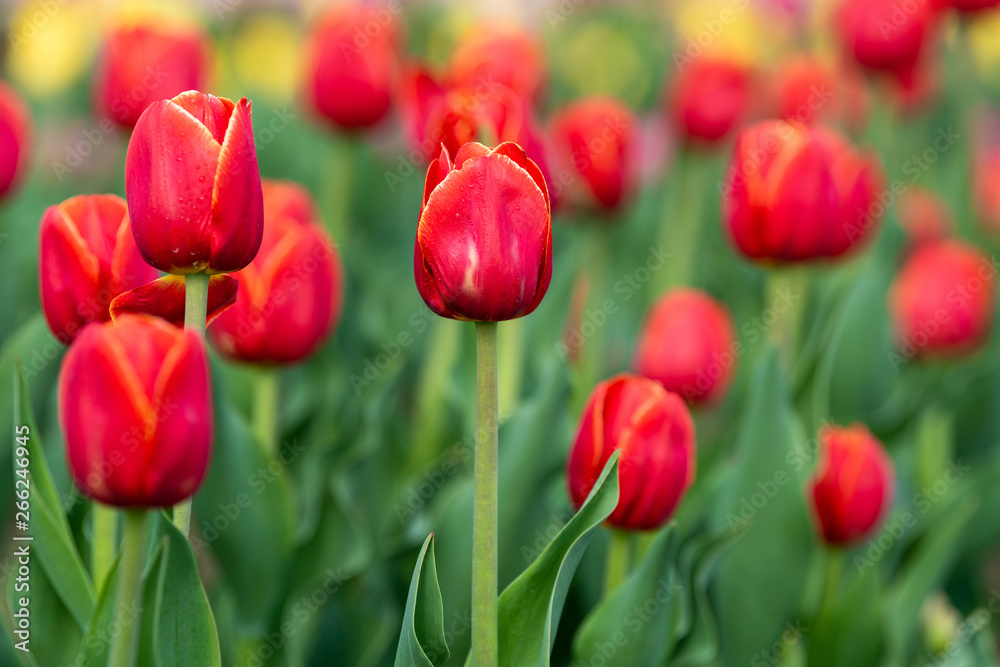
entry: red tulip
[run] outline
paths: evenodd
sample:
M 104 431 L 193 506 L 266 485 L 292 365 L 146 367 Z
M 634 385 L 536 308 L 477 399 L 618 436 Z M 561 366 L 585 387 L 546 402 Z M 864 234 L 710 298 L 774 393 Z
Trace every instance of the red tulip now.
M 907 257 L 892 285 L 889 297 L 889 306 L 899 348 L 907 358 L 939 355 L 956 355 L 974 351 L 987 339 L 992 325 L 997 287 L 997 264 L 975 247 L 957 240 L 942 240 L 923 243 Z
M 123 507 L 169 507 L 192 496 L 203 480 L 211 453 L 213 421 L 206 350 L 203 342 L 193 330 L 185 331 L 153 316 L 125 315 L 116 322 L 87 326 L 64 357 L 59 380 L 60 421 L 70 470 L 76 483 L 85 493 L 103 503 Z
M 228 357 L 254 363 L 288 363 L 302 360 L 314 352 L 332 332 L 340 316 L 343 297 L 343 274 L 339 254 L 324 228 L 319 225 L 312 198 L 304 188 L 290 182 L 264 181 L 265 232 L 260 251 L 252 263 L 236 274 L 240 284 L 237 304 L 222 314 L 208 331 L 213 341 Z
M 126 204 L 119 196 L 110 195 L 80 195 L 48 208 L 43 215 L 40 226 L 39 282 L 43 312 L 53 334 L 64 343 L 72 342 L 88 322 L 108 322 L 110 301 L 123 292 L 157 279 L 160 273 L 144 262 L 133 239 Z
M 860 154 L 838 132 L 818 126 L 807 127 L 775 121 L 767 121 L 747 127 L 739 136 L 730 166 L 723 197 L 723 217 L 733 244 L 750 259 L 786 262 L 837 257 L 862 244 L 877 226 L 884 212 L 884 205 L 878 198 L 881 180 L 875 157 Z
M 910 187 L 898 198 L 898 219 L 910 243 L 914 245 L 949 237 L 954 227 L 950 210 L 944 201 L 932 191 L 916 187 Z
M 635 143 L 636 121 L 631 110 L 618 100 L 606 97 L 593 97 L 574 102 L 555 115 L 552 122 L 551 135 L 560 175 L 558 190 L 565 184 L 568 198 L 579 206 L 598 206 L 608 210 L 617 209 L 634 190 L 638 169 Z
M 888 72 L 904 80 L 912 76 L 927 47 L 937 23 L 937 9 L 931 0 L 914 0 L 904 3 L 897 0 L 842 0 L 837 18 L 841 41 L 859 64 L 868 69 Z
M 401 38 L 401 28 L 393 14 L 385 9 L 377 9 L 350 3 L 334 7 L 323 16 L 310 39 L 307 58 L 307 95 L 316 111 L 340 127 L 350 129 L 369 127 L 383 119 L 389 110 L 399 71 L 399 54 Z
M 134 127 L 144 110 L 154 101 L 172 98 L 188 90 L 199 90 L 205 87 L 210 45 L 207 37 L 196 27 L 185 25 L 166 25 L 149 22 L 143 24 L 117 26 L 108 34 L 95 72 L 93 93 L 95 104 L 101 114 L 126 127 Z
M 660 382 L 668 391 L 680 394 L 693 403 L 707 403 L 717 400 L 726 394 L 735 371 L 738 348 L 732 317 L 727 307 L 702 291 L 689 288 L 677 288 L 663 295 L 651 308 L 640 334 L 636 355 L 635 367 L 638 374 Z
M 745 66 L 733 61 L 702 56 L 680 71 L 672 86 L 669 96 L 669 107 L 674 125 L 682 136 L 692 142 L 715 143 L 729 135 L 747 115 L 752 93 L 752 74 Z
M 31 117 L 27 106 L 18 93 L 0 80 L 0 199 L 13 190 L 25 168 L 30 153 L 31 135 Z
M 881 444 L 863 424 L 856 424 L 845 428 L 833 426 L 824 427 L 819 434 L 821 460 L 809 485 L 809 496 L 812 503 L 813 514 L 820 537 L 829 545 L 843 545 L 857 542 L 876 531 L 891 507 L 895 491 L 895 479 L 893 463 Z
M 584 502 L 613 452 L 619 450 L 619 503 L 607 521 L 616 527 L 634 530 L 651 530 L 659 527 L 673 515 L 694 479 L 696 462 L 694 423 L 682 399 L 652 380 L 621 374 L 596 386 L 585 408 L 569 456 L 567 468 L 569 491 L 573 503 L 578 507 Z
M 830 66 L 811 56 L 801 56 L 784 61 L 775 74 L 772 93 L 774 97 L 774 116 L 792 122 L 812 124 L 822 121 L 840 123 L 857 130 L 863 128 L 868 116 L 869 102 L 864 82 L 855 69 Z
M 457 153 L 453 162 L 445 148 L 428 169 L 415 243 L 414 268 L 418 290 L 426 303 L 436 314 L 454 319 L 476 321 L 499 321 L 517 318 L 531 313 L 540 303 L 550 283 L 552 271 L 552 245 L 551 212 L 546 185 L 539 169 L 517 144 L 506 142 L 491 150 L 478 143 L 466 143 Z
M 451 54 L 447 69 L 447 81 L 451 87 L 474 88 L 484 85 L 501 85 L 528 99 L 539 100 L 546 84 L 547 68 L 544 51 L 539 43 L 529 34 L 519 29 L 483 26 L 458 43 Z
M 262 194 L 252 128 L 250 103 L 244 98 L 237 103 L 195 91 L 188 91 L 172 99 L 154 102 L 142 115 L 129 142 L 125 168 L 127 201 L 135 239 L 143 258 L 158 269 L 174 274 L 234 272 L 246 266 L 254 257 L 260 244 L 263 227 Z

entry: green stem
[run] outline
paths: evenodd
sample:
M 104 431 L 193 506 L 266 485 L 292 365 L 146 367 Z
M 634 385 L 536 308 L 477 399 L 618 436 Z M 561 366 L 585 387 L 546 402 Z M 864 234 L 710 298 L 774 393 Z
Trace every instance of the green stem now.
M 330 142 L 324 172 L 321 204 L 326 226 L 337 243 L 342 246 L 348 242 L 349 222 L 352 194 L 354 186 L 355 155 L 358 142 L 355 137 L 344 134 L 337 134 Z
M 138 609 L 138 599 L 145 556 L 146 540 L 146 510 L 126 510 L 124 517 L 124 522 L 121 560 L 119 565 L 117 607 L 119 617 L 133 616 L 127 607 Z M 141 624 L 136 620 L 121 625 L 121 631 L 112 645 L 107 667 L 135 667 L 136 629 Z
M 277 453 L 280 446 L 279 413 L 279 391 L 280 379 L 277 369 L 270 367 L 265 367 L 258 370 L 255 384 L 253 414 L 253 429 L 255 437 L 265 453 L 270 457 L 274 457 Z
M 185 329 L 191 329 L 197 332 L 204 341 L 205 334 L 209 283 L 210 275 L 203 273 L 185 274 L 185 318 L 184 323 Z M 192 508 L 190 498 L 175 505 L 173 511 L 173 521 L 176 527 L 186 536 L 189 532 Z
M 92 535 L 91 568 L 94 584 L 97 591 L 101 591 L 108 573 L 114 561 L 114 552 L 116 544 L 116 514 L 114 509 L 95 501 L 92 505 Z
M 679 154 L 673 174 L 673 188 L 668 188 L 664 199 L 664 208 L 660 221 L 660 244 L 669 255 L 669 261 L 653 284 L 658 288 L 650 292 L 648 299 L 654 300 L 667 289 L 691 283 L 693 279 L 694 256 L 697 252 L 704 196 L 701 172 L 704 166 L 696 153 L 688 148 L 683 148 Z
M 768 327 L 768 338 L 779 347 L 786 368 L 790 368 L 795 356 L 805 295 L 805 276 L 800 268 L 779 267 L 771 269 L 767 272 L 765 283 L 765 296 L 761 318 L 764 325 Z
M 473 549 L 472 562 L 472 666 L 477 667 L 490 667 L 498 664 L 497 594 L 498 590 L 497 557 L 498 509 L 498 447 L 497 322 L 476 322 L 477 355 L 477 391 L 476 436 L 474 463 Z
M 608 595 L 620 585 L 628 575 L 630 567 L 632 542 L 630 533 L 621 530 L 611 529 L 606 562 L 604 589 L 604 596 Z

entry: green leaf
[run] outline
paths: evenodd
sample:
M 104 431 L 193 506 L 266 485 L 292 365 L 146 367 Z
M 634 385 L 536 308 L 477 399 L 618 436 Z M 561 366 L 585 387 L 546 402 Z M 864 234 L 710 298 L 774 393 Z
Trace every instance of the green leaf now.
M 771 646 L 786 629 L 786 625 L 801 620 L 810 561 L 816 546 L 803 491 L 811 461 L 803 432 L 788 402 L 786 388 L 775 349 L 771 348 L 759 360 L 752 384 L 755 389 L 746 410 L 737 447 L 738 462 L 717 503 L 716 525 L 745 533 L 719 566 L 717 581 L 713 589 L 717 605 L 725 664 L 746 664 Z
M 29 463 L 27 479 L 30 496 L 29 522 L 32 541 L 27 542 L 53 587 L 82 631 L 88 626 L 96 604 L 96 593 L 78 552 L 58 493 L 52 480 L 33 415 L 26 381 L 18 363 L 16 371 L 14 395 L 14 413 L 18 420 L 18 427 L 28 427 L 28 436 L 25 443 L 26 457 L 17 455 L 24 453 L 16 440 L 13 448 L 15 471 L 19 469 L 17 460 L 27 458 Z M 15 474 L 15 484 L 23 479 Z
M 95 612 L 88 627 L 75 664 L 82 665 L 106 665 L 108 658 L 108 654 L 114 638 L 120 631 L 120 626 L 129 623 L 141 622 L 141 604 L 136 608 L 129 608 L 119 611 L 117 605 L 118 577 L 117 573 L 120 559 L 116 558 L 108 574 L 99 598 Z
M 199 576 L 195 559 L 188 541 L 163 512 L 157 512 L 154 535 L 162 535 L 163 547 L 157 568 L 155 601 L 153 605 L 145 604 L 146 613 L 156 614 L 153 636 L 154 653 L 158 667 L 221 667 L 220 648 L 214 618 Z
M 424 543 L 417 560 L 409 590 L 400 639 L 395 660 L 396 667 L 436 667 L 444 663 L 450 656 L 445 636 L 443 604 L 436 571 L 433 542 L 434 535 L 430 534 Z
M 574 639 L 573 652 L 578 663 L 590 665 L 597 659 L 609 667 L 660 667 L 671 653 L 675 642 L 673 631 L 680 607 L 683 591 L 676 567 L 678 545 L 676 527 L 671 523 L 660 532 L 637 567 L 622 584 L 603 599 L 584 620 Z
M 595 532 L 614 510 L 619 500 L 618 472 L 618 451 L 611 456 L 584 505 L 528 568 L 504 590 L 499 599 L 499 667 L 525 667 L 529 665 L 549 666 L 552 644 L 572 577 L 586 548 Z

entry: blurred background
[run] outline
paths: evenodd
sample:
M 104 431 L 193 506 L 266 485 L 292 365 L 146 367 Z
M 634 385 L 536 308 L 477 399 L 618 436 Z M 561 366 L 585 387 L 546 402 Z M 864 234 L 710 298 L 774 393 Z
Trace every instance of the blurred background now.
M 1000 346 L 990 334 L 975 350 L 926 359 L 901 347 L 886 305 L 890 286 L 904 257 L 923 239 L 962 238 L 992 257 L 1000 227 L 1000 10 L 960 11 L 924 0 L 875 1 L 852 11 L 882 11 L 881 39 L 898 33 L 919 52 L 905 67 L 858 55 L 861 37 L 845 35 L 844 2 L 784 0 L 477 2 L 398 0 L 351 5 L 362 17 L 344 28 L 336 2 L 2 0 L 0 74 L 31 116 L 14 182 L 0 204 L 0 377 L 10 377 L 14 357 L 22 358 L 43 442 L 75 536 L 84 545 L 89 506 L 69 481 L 57 422 L 55 382 L 63 349 L 39 313 L 38 224 L 45 208 L 79 193 L 124 193 L 124 159 L 130 128 L 161 82 L 185 72 L 214 95 L 251 99 L 261 176 L 298 182 L 310 191 L 344 261 L 344 314 L 330 340 L 308 361 L 280 369 L 280 457 L 269 462 L 250 441 L 251 391 L 257 369 L 213 355 L 218 434 L 210 476 L 196 498 L 191 538 L 217 622 L 225 665 L 389 665 L 393 660 L 417 549 L 433 530 L 452 665 L 462 664 L 468 646 L 474 361 L 473 327 L 432 315 L 413 286 L 413 245 L 427 165 L 443 143 L 518 141 L 542 167 L 553 194 L 554 275 L 548 294 L 535 314 L 500 326 L 500 589 L 523 570 L 571 516 L 564 464 L 585 399 L 597 381 L 634 368 L 637 337 L 649 307 L 671 286 L 697 286 L 728 307 L 739 347 L 719 362 L 733 385 L 711 404 L 695 405 L 699 476 L 676 517 L 684 611 L 662 631 L 674 637 L 667 665 L 997 665 L 1000 595 Z M 720 203 L 737 133 L 765 117 L 825 124 L 881 164 L 880 207 L 863 250 L 785 271 L 785 293 L 765 290 L 771 268 L 747 259 L 727 237 Z M 801 488 L 816 463 L 818 428 L 861 421 L 884 443 L 897 467 L 896 501 L 882 531 L 847 553 L 836 608 L 818 624 L 814 600 L 823 583 L 822 553 Z M 607 533 L 600 532 L 580 563 L 558 628 L 552 665 L 609 665 L 572 639 L 601 596 Z M 32 612 L 56 633 L 38 649 L 42 667 L 73 664 L 83 632 L 56 601 Z M 608 105 L 598 123 L 617 160 L 602 177 L 604 150 L 592 148 L 586 171 L 573 161 L 579 101 Z M 351 59 L 377 83 L 359 89 L 350 77 L 320 72 L 323 59 Z M 11 456 L 0 456 L 0 517 L 12 517 Z M 745 503 L 782 470 L 794 481 L 756 509 Z M 769 345 L 790 311 L 796 313 L 795 338 L 783 338 L 777 373 Z M 178 43 L 129 45 L 137 29 L 183 36 Z M 6 632 L 0 640 L 0 665 L 22 664 Z M 128 49 L 163 50 L 163 72 Z M 11 405 L 10 382 L 3 380 L 0 404 Z M 9 588 L 13 564 L 8 556 L 0 573 Z

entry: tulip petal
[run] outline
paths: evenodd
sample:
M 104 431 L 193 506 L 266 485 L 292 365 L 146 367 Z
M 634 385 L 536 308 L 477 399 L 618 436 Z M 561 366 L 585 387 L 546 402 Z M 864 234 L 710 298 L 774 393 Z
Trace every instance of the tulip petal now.
M 101 319 L 101 309 L 92 303 L 99 288 L 100 263 L 75 226 L 68 220 L 61 206 L 52 206 L 45 211 L 40 227 L 40 242 L 39 281 L 43 311 L 52 332 L 61 342 L 68 343 L 76 337 L 87 320 L 80 309 L 96 309 L 94 319 Z
M 468 161 L 475 158 L 483 157 L 490 154 L 491 150 L 486 146 L 480 143 L 474 142 L 469 142 L 462 145 L 456 153 L 454 161 L 454 168 L 459 169 Z
M 154 443 L 150 449 L 144 491 L 149 506 L 170 506 L 191 496 L 203 478 L 210 458 L 213 439 L 213 420 L 206 350 L 204 343 L 195 332 L 189 330 L 177 337 L 177 341 L 165 357 L 153 396 L 153 404 L 157 413 L 157 422 Z M 176 443 L 185 443 L 183 448 Z
M 234 103 L 229 99 L 206 95 L 195 90 L 190 90 L 176 96 L 171 101 L 185 110 L 207 128 L 217 143 L 223 143 L 234 107 Z
M 185 271 L 191 271 L 190 267 L 206 267 L 211 257 L 211 247 L 208 240 L 212 217 L 212 198 L 213 178 L 217 170 L 221 148 L 207 128 L 183 108 L 167 100 L 152 103 L 140 119 L 130 140 L 126 160 L 126 190 L 131 222 L 138 247 L 145 261 L 161 270 L 171 272 L 181 268 Z
M 212 199 L 213 221 L 211 233 L 212 262 L 214 266 L 223 266 L 227 272 L 238 270 L 249 264 L 259 249 L 263 231 L 263 197 L 252 127 L 250 104 L 244 97 L 236 106 L 232 113 L 218 162 Z
M 439 157 L 431 162 L 425 180 L 424 191 L 421 212 L 434 189 L 440 184 L 452 169 L 452 163 L 446 147 L 442 143 Z
M 111 302 L 110 312 L 113 320 L 127 314 L 149 314 L 163 319 L 175 326 L 182 327 L 184 323 L 185 303 L 185 277 L 178 275 L 168 275 L 131 290 L 122 293 Z M 207 325 L 236 302 L 239 281 L 227 274 L 210 276 L 208 295 L 207 316 Z

